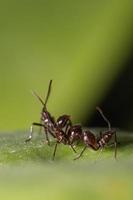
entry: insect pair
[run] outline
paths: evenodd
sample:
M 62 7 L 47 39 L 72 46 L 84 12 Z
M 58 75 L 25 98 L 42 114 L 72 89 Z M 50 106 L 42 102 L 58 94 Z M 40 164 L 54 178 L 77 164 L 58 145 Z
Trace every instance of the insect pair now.
M 30 134 L 28 138 L 27 138 L 25 142 L 27 142 L 31 140 L 33 135 L 33 128 L 34 126 L 38 126 L 43 128 L 46 136 L 46 141 L 50 146 L 49 133 L 56 141 L 53 154 L 53 160 L 54 160 L 58 144 L 62 143 L 65 145 L 69 145 L 74 152 L 76 153 L 76 151 L 74 147 L 76 142 L 77 144 L 81 141 L 84 145 L 84 147 L 80 154 L 73 160 L 75 160 L 81 157 L 86 149 L 89 147 L 96 151 L 100 149 L 103 150 L 104 147 L 108 144 L 112 137 L 113 135 L 114 137 L 115 153 L 115 157 L 116 159 L 117 151 L 117 144 L 116 131 L 111 129 L 111 125 L 107 118 L 105 116 L 102 111 L 99 107 L 95 107 L 101 115 L 104 120 L 108 125 L 108 130 L 103 132 L 100 132 L 99 137 L 97 137 L 89 130 L 84 130 L 81 125 L 73 125 L 69 115 L 64 115 L 60 116 L 56 121 L 53 116 L 48 112 L 47 107 L 47 103 L 50 95 L 52 83 L 52 80 L 50 80 L 48 90 L 46 97 L 45 102 L 39 97 L 37 93 L 33 92 L 34 95 L 36 96 L 43 106 L 42 110 L 41 115 L 40 123 L 33 122 L 30 129 Z

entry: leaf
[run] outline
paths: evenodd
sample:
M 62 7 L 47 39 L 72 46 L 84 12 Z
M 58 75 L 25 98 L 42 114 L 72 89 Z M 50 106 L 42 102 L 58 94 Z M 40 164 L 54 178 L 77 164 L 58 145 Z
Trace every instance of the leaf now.
M 99 157 L 99 152 L 96 152 L 88 148 L 81 159 L 74 161 L 72 159 L 76 156 L 68 146 L 62 145 L 58 146 L 55 162 L 51 160 L 55 142 L 52 141 L 50 147 L 44 143 L 42 136 L 35 134 L 32 142 L 25 144 L 24 142 L 27 135 L 26 133 L 22 132 L 6 134 L 0 134 L 0 189 L 1 199 L 7 199 L 20 200 L 25 198 L 29 200 L 38 199 L 52 199 L 56 200 L 77 199 L 96 199 L 100 200 L 109 199 L 107 200 L 118 199 L 124 200 L 127 199 L 132 199 L 133 192 L 132 191 L 133 175 L 132 171 L 133 163 L 132 156 L 133 158 L 133 136 L 131 133 L 119 131 L 117 135 L 119 143 L 118 148 L 117 160 L 114 159 L 114 151 L 113 147 L 106 148 Z M 83 147 L 82 144 L 76 148 L 79 153 Z M 97 130 L 93 129 L 96 133 Z

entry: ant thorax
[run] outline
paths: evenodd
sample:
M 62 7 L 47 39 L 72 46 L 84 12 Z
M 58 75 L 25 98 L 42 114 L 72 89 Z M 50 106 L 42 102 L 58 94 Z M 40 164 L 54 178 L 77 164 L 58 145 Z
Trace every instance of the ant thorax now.
M 41 118 L 41 120 L 45 127 L 50 128 L 52 130 L 54 130 L 55 123 L 54 119 L 50 114 L 50 113 L 46 111 L 47 112 L 42 111 Z

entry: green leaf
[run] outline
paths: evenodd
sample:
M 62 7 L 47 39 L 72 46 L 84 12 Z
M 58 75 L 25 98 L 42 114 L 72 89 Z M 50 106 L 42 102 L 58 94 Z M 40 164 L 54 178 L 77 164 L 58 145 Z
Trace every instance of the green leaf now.
M 26 143 L 24 142 L 27 136 L 27 133 L 19 132 L 18 133 L 2 134 L 0 136 L 0 190 L 1 199 L 10 199 L 17 200 L 26 199 L 30 200 L 37 199 L 63 200 L 80 199 L 95 199 L 102 200 L 106 199 L 110 200 L 115 199 L 119 199 L 123 200 L 128 199 L 132 199 L 133 192 L 132 191 L 133 175 L 132 171 L 133 163 L 132 159 L 133 155 L 133 135 L 127 132 L 121 132 L 119 131 L 117 135 L 119 144 L 118 145 L 117 160 L 114 159 L 114 147 L 105 148 L 99 157 L 99 152 L 96 152 L 88 148 L 80 160 L 73 161 L 73 158 L 76 156 L 68 146 L 61 144 L 58 147 L 55 161 L 51 160 L 55 142 L 53 140 L 50 147 L 45 144 L 41 135 L 35 134 L 32 142 Z M 77 152 L 79 153 L 83 147 L 83 145 L 76 147 Z M 95 130 L 93 131 L 97 132 L 99 131 Z

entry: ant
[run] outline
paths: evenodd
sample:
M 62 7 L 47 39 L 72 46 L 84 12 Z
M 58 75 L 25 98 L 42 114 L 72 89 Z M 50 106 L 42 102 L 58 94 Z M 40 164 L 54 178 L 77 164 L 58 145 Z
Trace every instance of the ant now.
M 72 125 L 72 121 L 71 123 L 70 116 L 68 115 L 63 115 L 58 118 L 56 122 L 54 118 L 48 111 L 47 108 L 47 103 L 50 95 L 52 83 L 52 80 L 50 80 L 47 93 L 45 100 L 45 102 L 40 98 L 36 92 L 33 92 L 33 95 L 37 97 L 37 98 L 41 103 L 43 106 L 42 110 L 41 115 L 40 123 L 34 122 L 32 124 L 30 128 L 30 133 L 29 137 L 25 140 L 25 142 L 29 142 L 32 139 L 33 135 L 33 126 L 36 126 L 43 127 L 46 135 L 46 141 L 50 146 L 50 142 L 48 134 L 49 134 L 57 140 L 55 146 L 53 155 L 53 159 L 54 159 L 57 147 L 57 144 L 61 143 L 66 144 L 71 146 L 72 150 L 76 153 L 76 151 L 70 142 L 68 136 L 67 137 L 68 128 L 69 130 Z
M 55 122 L 55 118 L 48 112 L 47 107 L 47 103 L 50 95 L 52 83 L 52 80 L 50 80 L 47 93 L 45 100 L 45 102 L 40 98 L 36 92 L 33 92 L 34 96 L 36 96 L 43 106 L 42 110 L 41 115 L 40 123 L 33 122 L 30 128 L 30 133 L 29 137 L 25 140 L 25 142 L 29 142 L 32 138 L 33 134 L 33 126 L 38 126 L 42 128 L 43 126 L 46 137 L 46 141 L 50 146 L 50 142 L 48 134 L 49 134 L 54 138 L 56 139 L 56 143 L 54 149 L 53 156 L 53 160 L 54 160 L 58 144 L 62 143 L 66 145 L 70 145 L 70 146 L 75 153 L 76 153 L 76 151 L 73 146 L 74 143 L 82 141 L 85 145 L 85 146 L 79 155 L 73 160 L 80 158 L 86 149 L 87 147 L 91 147 L 92 149 L 96 151 L 100 149 L 103 149 L 106 144 L 110 141 L 113 135 L 115 136 L 115 143 L 114 141 L 115 147 L 115 157 L 116 159 L 117 149 L 117 142 L 116 133 L 113 129 L 112 131 L 110 123 L 108 120 L 104 115 L 102 111 L 99 107 L 96 108 L 99 112 L 108 125 L 108 130 L 104 132 L 100 132 L 100 134 L 99 138 L 96 138 L 94 134 L 90 131 L 83 131 L 81 125 L 72 125 L 72 123 L 69 115 L 64 115 L 60 116 Z
M 111 125 L 109 121 L 105 116 L 102 111 L 101 108 L 97 107 L 96 108 L 97 110 L 101 115 L 104 120 L 108 125 L 108 130 L 103 132 L 100 132 L 100 133 L 99 137 L 96 137 L 92 132 L 88 130 L 89 131 L 82 131 L 82 135 L 78 136 L 78 139 L 80 139 L 85 145 L 85 146 L 81 152 L 74 160 L 79 159 L 83 154 L 85 150 L 89 147 L 90 147 L 94 150 L 96 151 L 100 149 L 102 150 L 100 151 L 102 151 L 104 147 L 108 144 L 114 134 L 114 143 L 113 143 L 115 146 L 115 151 L 114 156 L 116 160 L 117 152 L 117 140 L 116 131 L 111 129 Z M 76 137 L 73 133 L 73 138 L 71 134 L 71 138 L 72 144 L 75 139 L 75 136 L 77 139 L 77 135 Z

